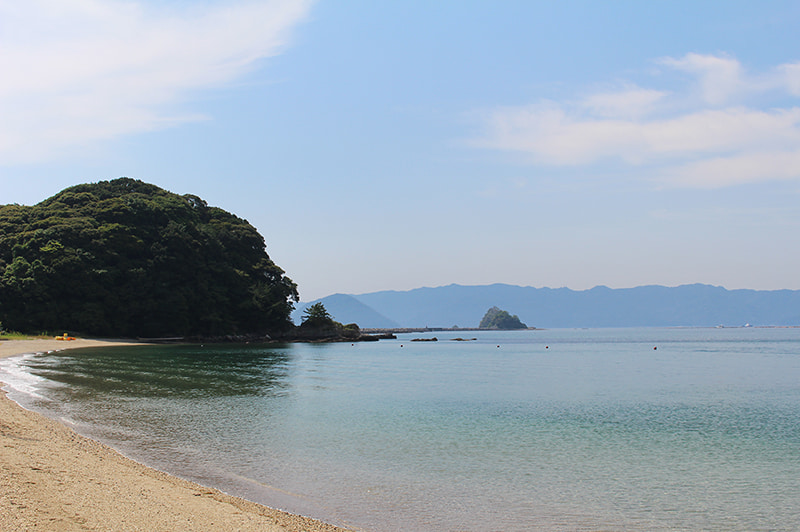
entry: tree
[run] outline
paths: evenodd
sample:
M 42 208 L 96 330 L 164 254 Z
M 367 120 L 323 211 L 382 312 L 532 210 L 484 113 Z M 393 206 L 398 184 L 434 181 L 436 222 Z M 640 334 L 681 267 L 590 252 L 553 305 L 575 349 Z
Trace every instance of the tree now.
M 494 306 L 487 311 L 480 323 L 479 328 L 484 329 L 500 329 L 505 330 L 522 329 L 527 328 L 527 325 L 521 322 L 517 315 L 511 315 L 506 311 Z
M 348 338 L 351 339 L 356 339 L 361 336 L 360 329 L 357 324 L 353 323 L 345 325 L 334 320 L 327 310 L 322 302 L 317 302 L 304 309 L 301 325 L 296 329 L 295 334 L 298 338 L 315 340 Z
M 312 305 L 311 305 L 304 310 L 302 324 L 307 324 L 310 326 L 318 326 L 333 325 L 335 322 L 327 310 L 322 302 L 318 302 Z

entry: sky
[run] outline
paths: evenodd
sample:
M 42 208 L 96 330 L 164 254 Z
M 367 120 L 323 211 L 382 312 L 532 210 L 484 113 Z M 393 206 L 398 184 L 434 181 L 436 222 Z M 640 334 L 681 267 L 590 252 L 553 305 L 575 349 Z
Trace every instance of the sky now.
M 128 176 L 178 193 L 196 195 L 251 222 L 265 238 L 270 256 L 297 283 L 303 302 L 338 293 L 354 294 L 452 284 L 474 285 L 497 283 L 575 289 L 704 283 L 735 289 L 800 289 L 800 6 L 796 1 L 543 1 L 201 0 L 0 0 L 0 204 L 33 205 L 70 186 Z

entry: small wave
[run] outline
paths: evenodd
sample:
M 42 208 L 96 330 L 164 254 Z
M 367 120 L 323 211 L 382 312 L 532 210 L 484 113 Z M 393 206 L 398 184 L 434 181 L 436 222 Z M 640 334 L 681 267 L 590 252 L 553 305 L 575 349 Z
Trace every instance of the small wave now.
M 2 389 L 12 394 L 19 393 L 34 398 L 48 401 L 50 400 L 39 393 L 46 385 L 47 379 L 36 375 L 29 372 L 28 362 L 40 353 L 34 354 L 28 354 L 0 359 L 0 381 L 5 384 Z

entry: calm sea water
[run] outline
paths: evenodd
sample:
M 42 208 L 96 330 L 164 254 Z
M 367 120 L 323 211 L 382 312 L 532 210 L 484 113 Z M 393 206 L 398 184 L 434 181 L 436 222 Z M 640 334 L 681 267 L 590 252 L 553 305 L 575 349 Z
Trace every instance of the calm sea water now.
M 83 350 L 25 356 L 0 361 L 0 376 L 17 402 L 56 418 L 146 464 L 275 507 L 370 531 L 429 530 L 800 530 L 800 329 L 643 329 L 436 333 L 439 342 L 410 342 L 421 333 L 378 343 L 334 344 L 159 346 Z M 467 342 L 450 341 L 457 336 L 478 339 Z

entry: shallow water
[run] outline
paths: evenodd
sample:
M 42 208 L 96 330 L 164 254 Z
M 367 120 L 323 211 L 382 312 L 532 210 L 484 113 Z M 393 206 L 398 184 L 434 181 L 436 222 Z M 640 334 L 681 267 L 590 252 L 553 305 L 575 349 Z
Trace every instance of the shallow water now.
M 528 530 L 532 529 L 721 530 L 800 530 L 800 329 L 642 329 L 435 333 L 440 342 L 410 342 L 422 333 L 376 343 L 266 345 L 148 346 L 89 349 L 0 360 L 0 379 L 9 383 L 13 400 L 57 418 L 147 464 L 268 505 L 367 530 Z M 448 341 L 456 336 L 478 339 L 470 342 Z

